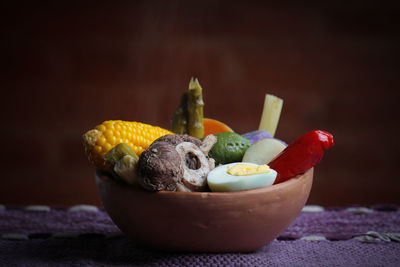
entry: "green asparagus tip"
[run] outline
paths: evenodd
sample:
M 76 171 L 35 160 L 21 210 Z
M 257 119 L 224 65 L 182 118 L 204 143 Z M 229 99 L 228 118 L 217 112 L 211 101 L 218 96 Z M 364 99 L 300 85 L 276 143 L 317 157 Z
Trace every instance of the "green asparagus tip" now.
M 202 88 L 197 78 L 193 78 L 192 76 L 190 83 L 189 84 L 189 90 L 202 90 Z

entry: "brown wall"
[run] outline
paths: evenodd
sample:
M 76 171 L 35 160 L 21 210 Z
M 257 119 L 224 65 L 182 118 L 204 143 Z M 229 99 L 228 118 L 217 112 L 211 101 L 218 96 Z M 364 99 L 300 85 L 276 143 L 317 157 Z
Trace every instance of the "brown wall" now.
M 99 204 L 93 178 L 94 168 L 86 161 L 80 141 L 82 133 L 106 119 L 134 120 L 167 127 L 181 94 L 185 90 L 192 75 L 197 76 L 203 86 L 206 116 L 224 121 L 240 134 L 258 128 L 265 93 L 272 93 L 286 100 L 276 136 L 289 142 L 309 130 L 317 128 L 327 130 L 334 134 L 336 146 L 329 151 L 315 170 L 315 181 L 308 204 L 333 205 L 387 203 L 400 203 L 400 181 L 398 171 L 399 59 L 399 36 L 395 31 L 399 26 L 399 9 L 388 1 L 329 2 L 308 4 L 281 4 L 264 1 L 148 1 L 115 1 L 111 3 L 96 4 L 34 5 L 21 2 L 2 8 L 1 25 L 1 109 L 2 119 L 0 136 L 2 141 L 0 191 L 0 204 Z

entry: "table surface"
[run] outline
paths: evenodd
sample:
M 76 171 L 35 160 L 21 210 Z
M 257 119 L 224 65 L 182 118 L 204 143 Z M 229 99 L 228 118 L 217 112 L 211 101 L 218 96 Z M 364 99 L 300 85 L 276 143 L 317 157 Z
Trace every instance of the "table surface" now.
M 8 206 L 0 205 L 0 266 L 20 265 L 39 266 L 68 266 L 72 265 L 95 266 L 136 266 L 295 266 L 400 266 L 400 207 L 390 205 L 378 205 L 366 207 L 357 206 L 333 208 L 326 208 L 319 206 L 305 206 L 301 213 L 290 227 L 271 243 L 252 253 L 190 253 L 158 251 L 143 247 L 130 238 L 123 235 L 113 223 L 103 208 L 89 205 L 81 205 L 66 207 L 32 205 L 28 206 Z

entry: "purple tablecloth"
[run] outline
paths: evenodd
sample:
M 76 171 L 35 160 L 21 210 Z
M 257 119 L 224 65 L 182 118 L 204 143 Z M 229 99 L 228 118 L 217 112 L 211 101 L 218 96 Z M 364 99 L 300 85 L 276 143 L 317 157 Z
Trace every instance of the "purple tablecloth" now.
M 400 266 L 400 209 L 396 206 L 351 207 L 341 208 L 325 208 L 318 206 L 306 206 L 293 224 L 275 240 L 268 245 L 252 253 L 184 253 L 156 251 L 141 246 L 131 239 L 121 234 L 103 209 L 92 206 L 82 205 L 69 207 L 29 206 L 0 206 L 0 266 L 115 266 L 235 266 Z

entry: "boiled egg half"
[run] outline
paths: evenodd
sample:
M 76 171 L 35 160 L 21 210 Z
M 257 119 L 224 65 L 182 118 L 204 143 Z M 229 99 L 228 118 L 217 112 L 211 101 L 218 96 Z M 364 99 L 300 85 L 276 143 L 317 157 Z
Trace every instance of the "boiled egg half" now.
M 277 175 L 276 171 L 270 168 L 267 164 L 259 165 L 254 163 L 244 162 L 238 162 L 222 165 L 217 167 L 208 173 L 207 179 L 208 185 L 211 191 L 218 192 L 227 192 L 252 189 L 269 186 L 273 184 L 275 180 Z

